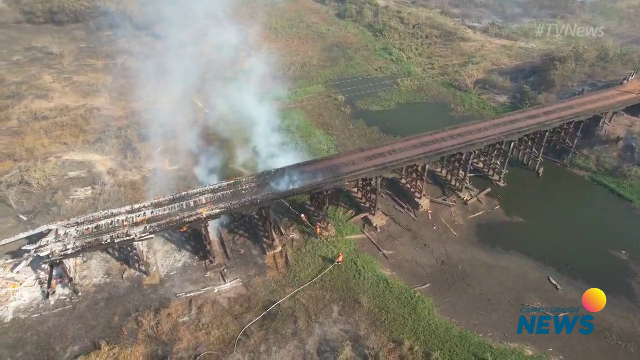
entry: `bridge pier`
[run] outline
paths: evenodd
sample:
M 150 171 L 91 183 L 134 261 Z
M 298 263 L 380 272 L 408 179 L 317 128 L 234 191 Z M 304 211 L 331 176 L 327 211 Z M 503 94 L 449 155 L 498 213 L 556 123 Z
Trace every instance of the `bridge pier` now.
M 205 259 L 205 268 L 208 269 L 208 265 L 214 265 L 224 264 L 228 258 L 230 260 L 230 254 L 223 241 L 220 228 L 215 219 L 210 221 L 203 221 L 199 223 L 207 251 L 207 259 Z
M 266 254 L 268 254 L 280 251 L 282 247 L 281 243 L 278 237 L 280 236 L 284 236 L 284 232 L 278 220 L 272 210 L 271 205 L 267 205 L 258 209 L 257 214 L 258 217 L 261 221 L 264 232 L 263 240 L 268 238 L 268 246 L 264 246 Z
M 149 266 L 146 258 L 142 243 L 128 243 L 130 244 L 116 245 L 105 249 L 105 252 L 109 254 L 122 265 L 148 276 L 150 275 Z
M 47 288 L 45 294 L 45 299 L 48 300 L 56 291 L 55 281 L 54 277 L 54 273 L 56 268 L 60 269 L 63 281 L 67 282 L 69 287 L 76 296 L 80 296 L 81 293 L 76 284 L 72 275 L 76 275 L 75 271 L 75 267 L 71 264 L 71 259 L 67 259 L 65 260 L 55 261 L 48 264 L 49 268 L 48 278 L 46 284 Z
M 506 141 L 490 144 L 475 152 L 474 157 L 471 161 L 471 166 L 475 169 L 480 171 L 495 184 L 501 186 L 506 186 L 504 179 L 507 172 L 507 165 L 513 153 L 515 142 L 509 141 L 508 147 Z
M 426 189 L 426 185 L 429 168 L 429 163 L 425 163 L 420 165 L 416 164 L 411 165 L 403 167 L 401 177 L 401 182 L 405 184 L 411 192 L 415 196 L 420 199 L 425 195 Z
M 474 159 L 476 159 L 476 152 L 472 151 L 473 152 L 458 153 L 441 158 L 439 162 L 440 166 L 435 172 L 445 183 L 455 191 L 460 192 L 464 191 L 469 183 L 469 175 L 474 163 Z
M 573 121 L 561 125 L 556 128 L 549 131 L 551 143 L 549 147 L 556 151 L 558 156 L 562 156 L 562 153 L 557 153 L 563 150 L 568 152 L 567 159 L 569 160 L 576 151 L 575 148 L 579 139 L 582 138 L 582 130 L 586 121 Z
M 537 158 L 534 170 L 536 173 L 541 174 L 542 165 L 543 159 L 543 155 L 544 151 L 547 141 L 549 135 L 549 131 L 547 130 L 548 131 L 544 131 L 544 135 L 537 154 Z
M 379 208 L 379 198 L 381 183 L 381 176 L 376 176 L 372 178 L 368 177 L 362 178 L 357 181 L 356 188 L 356 194 L 360 199 L 371 215 L 375 217 Z
M 312 207 L 316 213 L 316 217 L 319 222 L 323 222 L 327 220 L 328 216 L 329 203 L 329 199 L 331 194 L 331 190 L 324 190 L 326 191 L 321 191 L 310 194 L 309 201 Z
M 137 270 L 147 276 L 151 276 L 151 268 L 150 263 L 147 252 L 145 251 L 145 247 L 144 243 L 135 243 L 134 246 L 133 258 L 137 266 Z

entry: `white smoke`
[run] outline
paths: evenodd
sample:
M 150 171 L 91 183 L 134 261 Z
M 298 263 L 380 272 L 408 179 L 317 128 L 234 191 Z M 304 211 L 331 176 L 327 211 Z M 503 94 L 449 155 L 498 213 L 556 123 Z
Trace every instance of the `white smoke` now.
M 179 159 L 189 158 L 194 164 L 193 173 L 203 186 L 224 180 L 229 169 L 245 169 L 250 172 L 267 170 L 292 164 L 303 160 L 302 152 L 293 145 L 281 131 L 281 121 L 274 101 L 286 94 L 283 84 L 278 81 L 277 60 L 261 47 L 260 20 L 253 16 L 247 21 L 237 20 L 238 6 L 249 6 L 246 2 L 238 0 L 156 0 L 139 6 L 136 18 L 143 19 L 145 31 L 151 34 L 148 43 L 141 43 L 136 51 L 135 88 L 136 99 L 142 111 L 153 149 L 163 146 L 162 151 L 153 152 L 153 166 L 162 169 L 169 156 Z M 168 176 L 156 176 L 156 182 L 151 184 L 150 195 L 175 191 L 178 185 Z M 140 30 L 135 35 L 139 40 Z

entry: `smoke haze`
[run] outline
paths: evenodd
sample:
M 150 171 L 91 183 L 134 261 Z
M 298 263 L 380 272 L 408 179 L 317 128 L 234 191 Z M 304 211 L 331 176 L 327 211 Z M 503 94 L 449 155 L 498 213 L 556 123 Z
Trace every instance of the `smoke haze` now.
M 139 7 L 138 17 L 145 19 L 152 32 L 148 42 L 136 50 L 135 92 L 137 104 L 142 104 L 145 123 L 153 150 L 153 168 L 164 169 L 168 163 L 174 166 L 175 158 L 185 155 L 194 161 L 193 173 L 202 186 L 225 180 L 235 168 L 250 173 L 289 165 L 303 160 L 302 154 L 281 131 L 281 120 L 273 101 L 286 95 L 284 87 L 277 77 L 277 60 L 260 47 L 260 20 L 255 18 L 242 22 L 234 17 L 234 7 L 242 2 L 237 0 L 190 0 L 185 2 L 158 0 Z M 148 195 L 152 197 L 179 190 L 178 185 L 167 176 L 153 176 Z

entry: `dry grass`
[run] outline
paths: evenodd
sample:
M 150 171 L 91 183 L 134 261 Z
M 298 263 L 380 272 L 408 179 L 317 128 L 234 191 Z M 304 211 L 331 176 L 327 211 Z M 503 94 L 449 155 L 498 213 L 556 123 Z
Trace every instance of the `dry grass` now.
M 92 18 L 96 15 L 96 9 L 99 5 L 99 1 L 93 0 L 16 0 L 19 9 L 27 22 L 33 24 L 40 24 L 51 23 L 61 25 L 83 22 Z
M 55 170 L 53 163 L 39 161 L 25 167 L 20 173 L 20 184 L 26 186 L 31 191 L 47 191 L 55 180 L 54 176 Z
M 101 342 L 98 347 L 98 351 L 93 352 L 83 358 L 90 360 L 137 360 L 149 358 L 150 352 L 142 345 L 135 345 L 125 348 L 118 346 L 109 345 L 104 342 Z
M 301 349 L 315 349 L 326 340 L 338 339 L 339 345 L 333 350 L 337 359 L 352 359 L 363 352 L 371 358 L 398 359 L 456 359 L 471 355 L 492 358 L 530 359 L 522 350 L 505 346 L 496 346 L 447 322 L 438 316 L 433 305 L 414 291 L 387 276 L 372 258 L 358 253 L 355 243 L 339 239 L 359 231 L 356 225 L 347 222 L 348 215 L 333 208 L 330 215 L 337 237 L 328 242 L 306 241 L 295 247 L 290 242 L 286 247 L 292 252 L 290 269 L 282 277 L 268 282 L 258 279 L 248 284 L 248 292 L 235 298 L 224 305 L 214 299 L 201 297 L 189 301 L 178 300 L 159 310 L 143 312 L 126 330 L 136 339 L 117 347 L 125 354 L 129 347 L 155 349 L 157 356 L 187 358 L 206 350 L 228 355 L 233 351 L 235 338 L 242 327 L 275 302 L 325 269 L 337 252 L 342 252 L 347 260 L 335 271 L 328 272 L 325 276 L 275 309 L 251 327 L 239 343 L 239 356 L 243 358 L 285 357 L 302 358 Z M 99 348 L 92 356 L 101 356 L 116 347 Z

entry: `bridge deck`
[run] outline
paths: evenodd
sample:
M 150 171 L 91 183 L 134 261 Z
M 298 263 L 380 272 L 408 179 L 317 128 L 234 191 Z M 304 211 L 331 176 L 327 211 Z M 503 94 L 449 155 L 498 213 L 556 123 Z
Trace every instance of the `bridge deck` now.
M 54 251 L 57 257 L 78 249 L 124 241 L 204 218 L 215 218 L 231 211 L 255 207 L 297 194 L 338 185 L 361 177 L 366 174 L 381 173 L 418 160 L 426 161 L 436 160 L 445 155 L 479 148 L 486 144 L 515 138 L 533 131 L 553 128 L 564 122 L 584 119 L 603 112 L 622 109 L 640 102 L 640 80 L 633 80 L 627 84 L 569 99 L 545 106 L 530 108 L 487 120 L 478 121 L 410 137 L 382 146 L 357 150 L 264 172 L 177 194 L 145 203 L 101 212 L 42 227 L 2 241 L 1 245 L 53 229 L 59 229 L 57 236 L 36 246 L 45 252 Z

